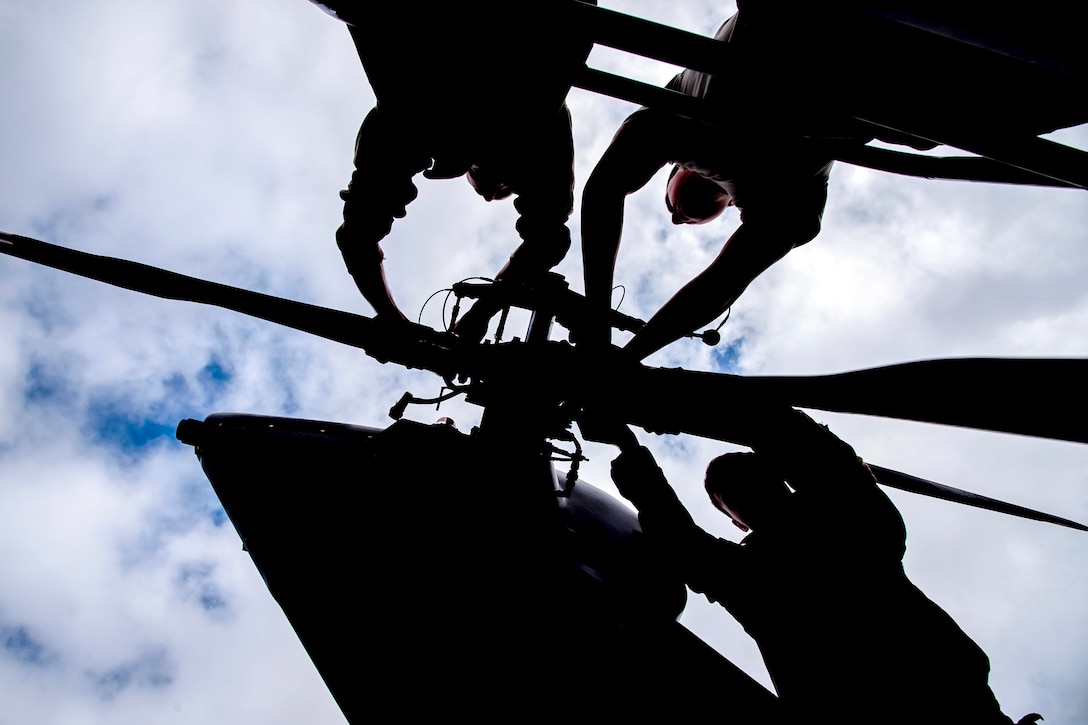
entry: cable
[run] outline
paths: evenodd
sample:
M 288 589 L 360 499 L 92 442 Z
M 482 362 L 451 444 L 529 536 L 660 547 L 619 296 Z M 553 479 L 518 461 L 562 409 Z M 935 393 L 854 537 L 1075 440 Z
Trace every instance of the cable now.
M 452 293 L 452 288 L 443 288 L 445 289 L 440 289 L 430 295 L 424 302 L 420 309 L 417 319 L 417 324 L 422 324 L 422 315 L 426 307 L 432 299 L 442 292 L 447 292 L 447 300 L 449 294 Z M 445 306 L 443 306 L 443 325 L 444 323 L 444 314 Z
M 692 333 L 697 337 L 701 338 L 704 343 L 709 346 L 716 346 L 721 340 L 720 329 L 729 319 L 732 307 L 728 307 L 725 316 L 716 328 L 706 330 L 701 333 Z
M 621 290 L 621 296 L 619 301 L 615 305 L 614 309 L 618 311 L 623 302 L 625 298 L 626 290 L 625 285 L 620 284 L 613 287 L 611 291 L 613 294 L 617 289 Z
M 441 322 L 446 332 L 450 332 L 456 323 L 460 305 L 460 296 L 458 296 L 458 300 L 454 307 L 453 314 L 447 323 L 446 313 L 450 296 L 456 292 L 453 287 L 438 289 L 426 299 L 420 309 L 417 319 L 417 323 L 422 324 L 422 315 L 430 301 L 440 294 L 446 292 L 446 297 L 443 302 L 441 313 Z M 471 281 L 478 281 L 490 283 L 495 283 L 494 279 L 481 276 L 472 276 L 460 280 L 459 284 L 465 283 Z

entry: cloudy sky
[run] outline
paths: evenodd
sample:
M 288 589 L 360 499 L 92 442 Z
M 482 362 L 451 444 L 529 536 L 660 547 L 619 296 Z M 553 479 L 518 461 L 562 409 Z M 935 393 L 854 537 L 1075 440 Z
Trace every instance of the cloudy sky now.
M 0 721 L 16 723 L 336 723 L 344 720 L 223 514 L 191 450 L 172 438 L 177 421 L 224 410 L 384 426 L 388 409 L 404 391 L 434 395 L 439 379 L 378 364 L 358 351 L 212 308 L 148 298 L 4 257 L 0 267 Z M 128 0 L 0 0 L 0 229 L 95 253 L 118 256 L 272 294 L 367 314 L 333 243 L 357 125 L 374 101 L 345 28 L 304 0 L 150 3 Z M 679 342 L 649 360 L 653 364 L 757 374 L 820 374 L 927 358 L 977 356 L 1085 356 L 1088 209 L 1084 192 L 914 180 L 839 165 L 833 172 L 823 233 L 758 280 L 735 307 L 716 351 L 693 341 Z M 1049 723 L 1088 722 L 1088 535 L 892 492 L 909 526 L 907 573 L 991 655 L 993 689 L 1010 716 L 1040 711 Z M 873 463 L 1088 522 L 1088 451 L 1083 446 L 904 422 L 817 413 Z M 483 203 L 463 181 L 421 181 L 419 199 L 385 245 L 389 279 L 402 309 L 415 316 L 431 294 L 466 276 L 493 274 L 514 246 L 512 205 Z M 738 222 L 735 214 L 701 228 L 672 228 L 661 203 L 664 175 L 630 200 L 617 280 L 628 289 L 622 310 L 645 317 L 712 258 Z M 701 495 L 701 468 L 726 445 L 689 438 L 663 438 L 641 433 L 701 525 L 723 537 L 739 534 L 708 506 Z M 579 188 L 631 105 L 572 91 Z M 765 683 L 757 650 L 723 611 L 692 597 L 683 623 Z M 602 5 L 710 35 L 732 8 L 700 1 L 602 0 Z M 592 63 L 662 85 L 675 69 L 614 54 L 594 53 Z M 607 489 L 611 449 L 589 444 L 582 477 Z M 480 410 L 457 402 L 445 409 L 465 431 L 479 420 Z M 581 289 L 578 246 L 558 270 Z M 1054 415 L 1081 415 L 1078 400 L 1054 400 Z M 828 521 L 827 540 L 850 535 L 850 521 Z M 1088 149 L 1088 129 L 1073 129 L 1062 139 Z M 422 309 L 423 323 L 441 326 L 440 304 Z M 413 409 L 408 416 L 430 422 L 434 409 Z M 1022 380 L 995 382 L 995 393 L 1023 385 Z

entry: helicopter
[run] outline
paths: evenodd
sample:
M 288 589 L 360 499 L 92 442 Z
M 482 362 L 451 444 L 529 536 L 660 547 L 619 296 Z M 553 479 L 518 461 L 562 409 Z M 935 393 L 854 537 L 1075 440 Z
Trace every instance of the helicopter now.
M 600 477 L 594 477 L 597 478 L 599 481 L 599 478 L 602 478 Z M 577 491 L 577 486 L 576 489 Z

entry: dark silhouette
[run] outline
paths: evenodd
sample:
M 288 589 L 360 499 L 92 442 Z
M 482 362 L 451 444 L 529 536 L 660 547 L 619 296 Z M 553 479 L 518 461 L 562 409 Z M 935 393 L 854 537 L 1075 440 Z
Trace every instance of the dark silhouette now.
M 449 178 L 464 176 L 487 201 L 516 195 L 517 231 L 523 241 L 497 276 L 518 281 L 542 274 L 560 262 L 571 245 L 566 223 L 573 207 L 573 150 L 570 116 L 563 99 L 569 87 L 568 71 L 588 53 L 589 45 L 544 32 L 554 20 L 548 13 L 537 13 L 541 27 L 531 36 L 494 25 L 522 21 L 530 8 L 514 8 L 489 0 L 467 3 L 433 4 L 423 10 L 409 4 L 383 3 L 361 9 L 349 3 L 319 3 L 347 22 L 377 102 L 362 124 L 357 139 L 351 182 L 343 193 L 345 219 L 336 236 L 349 271 L 380 319 L 403 319 L 385 280 L 380 242 L 417 194 L 412 177 Z M 497 307 L 480 302 L 461 319 L 456 331 L 467 337 L 480 339 Z
M 643 531 L 663 546 L 691 589 L 724 606 L 756 641 L 784 707 L 794 720 L 860 723 L 1009 723 L 988 685 L 989 659 L 949 616 L 909 581 L 902 566 L 906 535 L 903 519 L 852 448 L 798 410 L 755 420 L 754 453 L 727 454 L 711 461 L 706 474 L 706 490 L 717 508 L 748 534 L 740 544 L 716 538 L 699 528 L 677 498 L 648 450 L 639 446 L 629 431 L 614 437 L 623 450 L 611 469 L 619 491 L 637 507 Z M 1034 722 L 1034 714 L 1020 722 Z
M 768 56 L 758 34 L 776 30 L 756 4 L 727 19 L 714 36 L 728 45 L 737 72 L 719 76 L 687 69 L 673 78 L 666 88 L 705 100 L 725 118 L 741 122 L 737 128 L 725 128 L 644 106 L 621 125 L 587 182 L 583 196 L 582 229 L 585 290 L 593 311 L 590 330 L 583 339 L 593 347 L 605 346 L 609 338 L 608 313 L 616 258 L 621 239 L 625 197 L 643 187 L 666 164 L 675 164 L 665 197 L 674 224 L 703 224 L 717 217 L 727 206 L 736 205 L 742 222 L 712 263 L 671 298 L 626 345 L 625 352 L 637 361 L 711 321 L 727 310 L 753 280 L 792 249 L 813 239 L 820 231 L 832 161 L 826 147 L 811 143 L 811 139 L 864 144 L 874 137 L 863 125 L 825 108 L 816 89 L 782 80 L 789 74 L 780 67 L 793 58 Z M 914 138 L 888 135 L 889 141 L 915 143 Z

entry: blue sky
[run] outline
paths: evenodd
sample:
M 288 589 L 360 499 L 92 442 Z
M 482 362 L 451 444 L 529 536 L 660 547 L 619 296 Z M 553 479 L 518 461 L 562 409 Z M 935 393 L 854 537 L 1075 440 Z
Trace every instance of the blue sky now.
M 148 298 L 2 257 L 0 264 L 0 682 L 6 719 L 39 723 L 344 722 L 337 708 L 223 515 L 191 449 L 172 440 L 178 420 L 229 410 L 382 426 L 400 394 L 435 395 L 442 383 L 428 374 L 378 364 L 356 351 L 221 310 Z M 333 242 L 357 127 L 373 100 L 346 30 L 306 0 L 150 4 L 127 0 L 0 2 L 0 98 L 0 230 L 326 306 L 367 314 Z M 970 356 L 1085 356 L 1088 205 L 1083 192 L 904 179 L 840 165 L 833 172 L 823 233 L 758 280 L 735 306 L 718 348 L 683 340 L 653 357 L 652 364 L 757 374 L 821 374 L 927 358 Z M 907 571 L 991 656 L 993 689 L 1010 715 L 1041 711 L 1049 722 L 1088 722 L 1087 536 L 892 492 L 909 528 Z M 855 416 L 817 414 L 871 462 L 1088 522 L 1088 456 L 1083 446 Z M 514 246 L 512 205 L 482 202 L 463 181 L 420 181 L 420 196 L 384 245 L 390 282 L 401 306 L 413 317 L 431 294 L 466 276 L 494 274 Z M 664 175 L 630 199 L 616 281 L 627 288 L 622 311 L 644 317 L 713 258 L 738 221 L 734 212 L 706 227 L 673 228 L 661 203 Z M 700 524 L 724 538 L 738 533 L 708 506 L 700 489 L 704 463 L 730 447 L 693 438 L 663 438 L 639 432 Z M 631 105 L 572 91 L 578 190 Z M 692 596 L 683 623 L 765 683 L 757 650 L 723 611 Z M 618 0 L 603 5 L 710 35 L 730 9 L 713 3 Z M 663 85 L 675 69 L 611 53 L 594 53 L 594 63 Z M 609 448 L 587 445 L 581 477 L 608 490 Z M 479 419 L 479 409 L 455 400 L 442 409 L 465 431 Z M 558 270 L 581 290 L 578 241 Z M 850 521 L 828 522 L 828 539 L 849 536 Z M 438 327 L 440 304 L 430 303 L 422 322 Z M 1065 134 L 1073 145 L 1088 147 L 1084 128 Z M 435 411 L 422 407 L 407 414 L 429 422 Z M 1070 415 L 1066 401 L 1055 401 L 1055 415 Z

